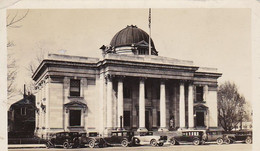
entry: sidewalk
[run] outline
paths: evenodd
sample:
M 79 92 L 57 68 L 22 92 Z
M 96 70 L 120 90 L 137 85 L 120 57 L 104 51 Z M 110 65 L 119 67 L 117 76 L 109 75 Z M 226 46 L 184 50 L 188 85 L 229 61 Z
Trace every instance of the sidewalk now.
M 23 148 L 45 148 L 46 147 L 45 144 L 8 144 L 8 149 L 12 149 Z

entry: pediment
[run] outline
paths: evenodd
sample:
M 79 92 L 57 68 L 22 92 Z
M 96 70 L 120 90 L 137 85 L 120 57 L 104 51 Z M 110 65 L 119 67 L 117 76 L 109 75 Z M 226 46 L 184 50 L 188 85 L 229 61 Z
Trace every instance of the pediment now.
M 74 101 L 64 104 L 65 107 L 80 107 L 85 108 L 88 106 L 84 103 L 79 101 Z
M 199 110 L 207 110 L 209 108 L 203 104 L 197 104 L 199 105 L 195 105 L 194 108 L 194 109 Z

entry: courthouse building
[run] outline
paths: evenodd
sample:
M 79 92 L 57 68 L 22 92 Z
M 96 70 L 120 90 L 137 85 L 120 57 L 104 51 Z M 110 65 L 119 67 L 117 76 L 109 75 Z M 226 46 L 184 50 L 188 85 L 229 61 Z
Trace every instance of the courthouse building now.
M 74 56 L 57 54 L 48 54 L 47 58 L 43 60 L 33 75 L 37 92 L 36 95 L 36 104 L 37 108 L 36 117 L 36 135 L 44 137 L 54 132 L 67 131 L 90 132 L 95 131 L 103 135 L 107 135 L 109 131 L 121 129 L 141 131 L 151 130 L 156 131 L 164 131 L 191 128 L 209 128 L 218 126 L 217 113 L 217 79 L 222 75 L 214 68 L 205 68 L 194 65 L 192 61 L 182 60 L 159 56 L 154 44 L 151 39 L 151 51 L 149 51 L 149 36 L 146 32 L 135 26 L 131 25 L 116 33 L 109 45 L 100 48 L 103 55 L 102 59 L 78 56 Z

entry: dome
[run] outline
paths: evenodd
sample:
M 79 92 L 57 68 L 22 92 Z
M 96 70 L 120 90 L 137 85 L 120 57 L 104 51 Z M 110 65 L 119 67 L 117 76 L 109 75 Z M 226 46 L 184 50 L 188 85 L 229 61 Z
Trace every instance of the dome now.
M 121 30 L 117 33 L 115 35 L 112 39 L 110 43 L 111 46 L 115 48 L 129 46 L 131 46 L 142 43 L 144 42 L 148 44 L 149 42 L 149 35 L 144 31 L 136 26 L 132 25 L 131 26 L 127 26 L 127 27 Z M 157 52 L 156 50 L 153 42 L 151 38 L 151 47 L 153 52 L 157 54 Z

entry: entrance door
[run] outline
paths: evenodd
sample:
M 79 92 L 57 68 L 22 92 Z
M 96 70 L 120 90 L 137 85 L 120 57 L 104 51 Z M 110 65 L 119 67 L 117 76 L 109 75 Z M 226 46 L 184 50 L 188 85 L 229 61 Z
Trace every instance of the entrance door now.
M 150 129 L 149 124 L 150 126 L 149 121 L 149 111 L 145 111 L 145 126 L 148 131 Z
M 197 126 L 205 126 L 204 121 L 204 112 L 196 112 L 196 120 Z

